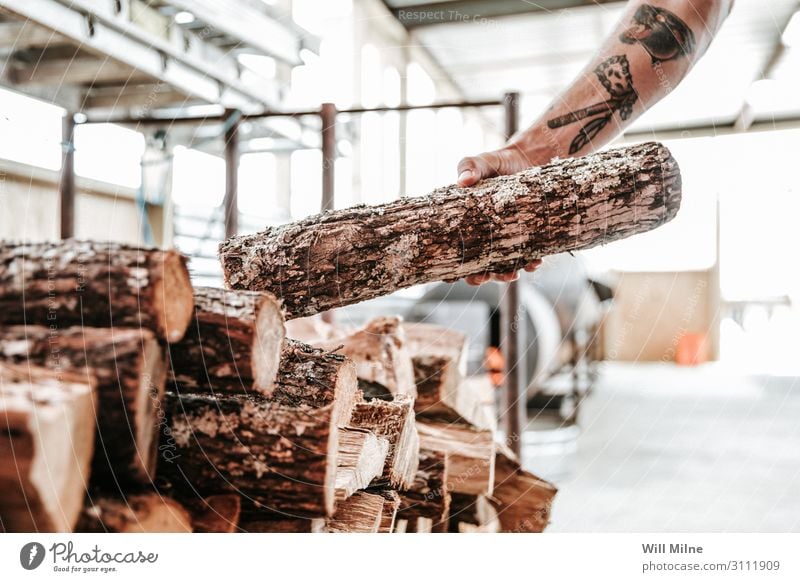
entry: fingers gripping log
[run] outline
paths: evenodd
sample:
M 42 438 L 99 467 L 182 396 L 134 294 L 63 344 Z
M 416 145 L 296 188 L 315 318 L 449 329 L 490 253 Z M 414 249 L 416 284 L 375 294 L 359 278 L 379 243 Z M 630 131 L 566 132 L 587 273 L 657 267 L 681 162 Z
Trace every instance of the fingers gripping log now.
M 404 199 L 377 206 L 361 206 L 329 212 L 255 234 L 230 238 L 219 247 L 226 283 L 230 288 L 269 291 L 282 299 L 288 318 L 305 316 L 381 296 L 405 287 L 442 280 L 453 280 L 474 274 L 512 271 L 541 256 L 588 248 L 654 229 L 672 219 L 680 207 L 681 183 L 679 167 L 666 147 L 657 143 L 647 143 L 531 168 L 514 175 L 488 179 L 471 188 L 444 187 L 422 197 Z

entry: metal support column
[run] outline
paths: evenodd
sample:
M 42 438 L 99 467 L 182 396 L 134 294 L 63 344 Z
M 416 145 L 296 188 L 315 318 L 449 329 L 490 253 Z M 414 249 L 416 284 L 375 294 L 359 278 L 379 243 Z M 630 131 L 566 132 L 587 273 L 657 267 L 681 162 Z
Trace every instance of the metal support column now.
M 225 141 L 224 147 L 226 168 L 226 189 L 223 203 L 224 213 L 225 234 L 226 238 L 234 236 L 238 233 L 238 178 L 239 156 L 239 137 L 240 111 L 228 111 L 227 126 L 224 137 Z
M 62 127 L 62 165 L 59 186 L 60 220 L 60 235 L 61 239 L 73 238 L 75 234 L 75 199 L 74 138 L 75 122 L 73 113 L 68 112 L 63 116 Z
M 507 445 L 520 457 L 522 448 L 522 432 L 527 423 L 525 350 L 523 346 L 524 322 L 524 312 L 520 304 L 519 280 L 507 284 L 501 305 L 501 324 L 502 332 L 501 347 L 505 363 L 503 410 Z M 512 92 L 505 94 L 503 102 L 505 118 L 505 136 L 508 140 L 517 132 L 519 120 L 519 94 Z
M 333 210 L 334 206 L 335 172 L 336 150 L 336 119 L 337 111 L 334 103 L 324 103 L 321 107 L 320 114 L 322 126 L 322 192 L 321 211 Z

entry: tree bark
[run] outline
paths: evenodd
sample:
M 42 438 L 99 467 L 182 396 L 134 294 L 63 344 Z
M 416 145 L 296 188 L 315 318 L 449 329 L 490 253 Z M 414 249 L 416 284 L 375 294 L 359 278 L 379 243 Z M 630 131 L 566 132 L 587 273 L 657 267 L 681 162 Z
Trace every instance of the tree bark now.
M 389 443 L 389 449 L 382 475 L 372 482 L 372 486 L 387 486 L 398 489 L 406 489 L 413 486 L 418 464 L 419 443 L 413 410 L 413 400 L 406 396 L 397 396 L 393 401 L 385 401 L 377 399 L 357 403 L 353 411 L 350 421 L 351 426 L 368 430 L 380 437 L 386 438 Z
M 416 393 L 413 367 L 410 356 L 405 345 L 405 336 L 400 317 L 378 317 L 371 320 L 360 330 L 348 336 L 315 343 L 317 347 L 333 350 L 353 360 L 356 365 L 356 372 L 359 379 L 368 386 L 378 384 L 378 392 L 366 391 L 373 396 L 388 396 L 402 394 L 414 397 Z
M 411 527 L 408 531 L 414 531 L 418 518 L 431 518 L 433 532 L 446 532 L 448 528 L 448 518 L 451 494 L 448 490 L 448 459 L 446 453 L 431 450 L 421 449 L 419 455 L 419 466 L 413 486 L 401 494 L 401 503 L 398 512 L 398 519 L 406 519 Z
M 333 419 L 334 406 L 330 404 L 317 408 L 309 406 L 284 406 L 256 396 L 231 395 L 221 396 L 199 395 L 176 395 L 168 392 L 166 400 L 167 428 L 162 434 L 161 448 L 163 457 L 158 468 L 160 482 L 167 492 L 173 488 L 175 497 L 194 494 L 207 495 L 237 493 L 251 500 L 263 514 L 285 512 L 293 516 L 323 517 L 333 515 L 334 491 L 337 462 L 338 430 Z
M 495 444 L 493 431 L 475 429 L 468 426 L 427 421 L 421 418 L 417 425 L 421 447 L 448 454 L 448 486 L 451 491 L 461 493 L 491 495 L 494 482 Z
M 293 340 L 288 340 L 282 352 L 275 388 L 268 400 L 286 406 L 308 406 L 314 408 L 333 406 L 333 419 L 335 426 L 342 427 L 347 425 L 358 397 L 356 371 L 355 366 L 352 361 L 342 355 L 321 350 Z
M 340 431 L 339 436 L 338 462 L 336 478 L 337 500 L 346 499 L 361 489 L 365 489 L 375 479 L 382 475 L 389 446 L 388 440 L 364 429 L 345 428 Z
M 175 251 L 144 249 L 116 243 L 68 240 L 55 243 L 0 244 L 0 323 L 54 325 L 61 328 L 73 325 L 100 327 L 112 326 L 150 329 L 161 339 L 174 343 L 183 337 L 192 315 L 192 291 L 185 257 Z
M 88 507 L 84 509 L 77 527 L 77 531 L 84 533 L 192 533 L 192 524 L 190 515 L 184 507 L 176 501 L 154 493 L 127 496 L 123 499 L 111 497 L 93 499 Z
M 181 341 L 170 346 L 170 382 L 179 385 L 181 391 L 228 393 L 245 393 L 251 390 L 269 396 L 273 390 L 285 334 L 281 309 L 277 300 L 270 293 L 231 291 L 207 287 L 199 287 L 194 290 L 195 312 L 189 328 Z
M 655 228 L 672 219 L 680 206 L 681 186 L 679 167 L 665 146 L 648 143 L 555 162 L 512 175 L 488 179 L 471 188 L 443 187 L 424 197 L 408 198 L 377 206 L 362 206 L 329 212 L 255 234 L 234 237 L 220 244 L 220 252 L 226 284 L 229 288 L 271 291 L 282 300 L 289 318 L 300 317 L 378 297 L 403 288 L 441 280 L 452 281 L 474 274 L 515 271 L 535 258 L 604 244 Z
M 557 492 L 556 487 L 523 469 L 514 454 L 507 447 L 501 446 L 497 448 L 496 459 L 495 488 L 490 500 L 497 512 L 502 532 L 517 533 L 535 533 L 542 532 L 548 524 L 553 500 Z
M 451 500 L 449 523 L 449 532 L 454 533 L 500 533 L 500 526 L 497 511 L 485 496 L 454 493 Z
M 70 373 L 87 374 L 84 368 L 89 368 L 97 386 L 97 433 L 92 468 L 92 484 L 99 485 L 104 483 L 116 489 L 120 483 L 150 483 L 155 474 L 156 452 L 158 444 L 158 424 L 164 392 L 166 365 L 163 351 L 152 332 L 146 329 L 73 327 L 65 330 L 52 330 L 45 327 L 28 325 L 0 328 L 0 359 L 16 363 L 25 362 L 47 367 L 57 372 L 64 370 Z
M 0 491 L 0 529 L 9 532 L 72 532 L 82 509 L 93 451 L 94 433 L 95 390 L 92 378 L 72 378 L 68 381 L 49 370 L 27 366 L 11 367 L 0 364 Z

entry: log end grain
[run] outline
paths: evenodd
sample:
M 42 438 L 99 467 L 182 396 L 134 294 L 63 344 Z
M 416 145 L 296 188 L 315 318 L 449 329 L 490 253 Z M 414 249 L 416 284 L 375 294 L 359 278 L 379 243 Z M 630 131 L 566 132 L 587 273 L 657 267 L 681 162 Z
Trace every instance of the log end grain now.
M 158 317 L 159 335 L 164 338 L 170 343 L 175 343 L 183 337 L 189 325 L 193 312 L 193 292 L 187 265 L 187 257 L 175 251 L 170 250 L 154 255 L 154 260 L 160 263 L 154 271 L 161 276 L 155 282 L 154 303 Z

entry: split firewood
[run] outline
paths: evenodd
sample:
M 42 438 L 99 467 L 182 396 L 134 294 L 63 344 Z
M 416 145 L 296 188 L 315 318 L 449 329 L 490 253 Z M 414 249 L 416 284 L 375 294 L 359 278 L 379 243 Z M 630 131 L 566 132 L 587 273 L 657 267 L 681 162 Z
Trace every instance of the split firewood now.
M 353 411 L 350 421 L 351 426 L 368 430 L 380 437 L 386 438 L 389 443 L 389 449 L 382 475 L 373 481 L 372 486 L 387 485 L 392 488 L 405 489 L 413 485 L 418 466 L 419 441 L 415 424 L 412 399 L 406 396 L 397 396 L 392 402 L 376 399 L 357 403 Z
M 325 533 L 326 521 L 324 518 L 295 518 L 288 517 L 281 519 L 277 518 L 271 519 L 267 519 L 247 520 L 240 523 L 240 530 L 247 533 Z
M 448 358 L 454 361 L 456 365 L 456 371 L 465 377 L 467 371 L 468 339 L 465 334 L 439 325 L 415 322 L 403 324 L 408 352 L 412 358 L 431 354 Z
M 27 325 L 0 328 L 0 360 L 18 363 L 26 361 L 58 371 L 64 370 L 71 373 L 82 373 L 85 368 L 90 368 L 97 387 L 97 430 L 95 450 L 92 465 L 92 484 L 106 482 L 112 485 L 129 482 L 150 483 L 155 474 L 158 439 L 158 427 L 166 375 L 166 364 L 163 350 L 152 332 L 146 329 L 73 327 L 63 330 L 52 330 L 43 326 Z
M 407 533 L 434 533 L 434 521 L 430 518 L 420 517 L 415 520 L 404 520 L 408 524 L 404 531 Z
M 9 532 L 71 532 L 81 511 L 88 482 L 94 442 L 95 390 L 93 380 L 89 374 L 69 375 L 27 365 L 15 366 L 0 365 L 0 502 L 0 529 Z
M 321 316 L 317 315 L 304 318 L 293 319 L 285 322 L 286 336 L 298 341 L 310 344 L 321 342 L 332 339 L 342 334 L 339 328 L 323 320 Z
M 194 317 L 183 339 L 170 347 L 170 383 L 176 383 L 181 391 L 228 393 L 244 393 L 254 391 L 268 396 L 272 393 L 281 355 L 284 338 L 283 316 L 278 301 L 269 293 L 233 291 L 207 287 L 201 287 L 194 290 Z
M 364 489 L 375 479 L 382 475 L 390 442 L 386 438 L 377 436 L 369 430 L 353 428 L 342 428 L 339 433 L 338 464 L 336 478 L 336 484 L 337 498 L 342 499 L 349 497 L 359 490 Z
M 408 532 L 415 532 L 419 517 L 431 519 L 432 532 L 447 532 L 450 501 L 450 493 L 448 489 L 448 453 L 421 449 L 419 455 L 419 467 L 415 478 L 414 485 L 400 495 L 401 503 L 398 512 L 398 518 L 407 520 L 409 525 Z
M 185 257 L 176 251 L 139 248 L 117 243 L 68 240 L 57 242 L 14 244 L 0 243 L 0 324 L 31 324 L 48 325 L 56 321 L 61 326 L 75 325 L 101 327 L 113 326 L 150 329 L 160 338 L 174 343 L 182 338 L 192 316 L 192 290 Z
M 346 499 L 338 502 L 333 516 L 326 521 L 324 530 L 329 533 L 378 533 L 383 519 L 385 500 L 381 495 L 360 491 Z
M 76 531 L 86 533 L 192 533 L 192 522 L 188 511 L 180 504 L 174 500 L 155 493 L 146 493 L 122 498 L 95 498 L 89 500 L 89 505 L 82 511 Z
M 440 423 L 420 419 L 417 425 L 421 448 L 448 453 L 448 487 L 453 492 L 490 495 L 492 491 L 494 482 L 495 444 L 492 431 L 477 429 L 464 425 Z
M 309 406 L 315 408 L 332 406 L 334 423 L 339 428 L 348 424 L 354 407 L 359 396 L 357 386 L 356 369 L 354 363 L 343 355 L 324 351 L 293 340 L 288 340 L 282 351 L 279 369 L 273 394 L 269 397 L 270 401 L 287 406 Z
M 401 319 L 397 317 L 379 317 L 369 321 L 362 329 L 348 336 L 316 343 L 317 347 L 336 351 L 355 361 L 358 379 L 368 386 L 376 386 L 378 392 L 374 393 L 367 389 L 365 395 L 371 397 L 384 397 L 389 398 L 393 395 L 404 394 L 412 397 L 416 395 L 414 372 L 410 356 L 405 346 L 405 337 Z
M 181 500 L 182 504 L 186 507 L 190 514 L 193 531 L 199 533 L 231 533 L 238 531 L 238 527 L 241 510 L 241 497 L 236 494 L 219 494 L 189 501 Z
M 162 458 L 158 468 L 160 480 L 166 490 L 173 490 L 176 497 L 199 494 L 204 496 L 227 493 L 237 493 L 252 500 L 264 512 L 290 512 L 296 516 L 323 517 L 333 515 L 337 462 L 338 430 L 333 418 L 334 404 L 317 408 L 305 405 L 292 407 L 270 402 L 259 396 L 230 395 L 222 396 L 200 395 L 176 395 L 168 392 L 166 400 L 167 428 L 163 433 L 161 442 Z
M 393 529 L 393 533 L 407 533 L 409 527 L 408 520 L 402 519 L 396 519 L 395 524 Z
M 553 500 L 557 492 L 556 486 L 539 478 L 522 468 L 514 453 L 501 444 L 496 451 L 496 462 L 495 485 L 490 501 L 496 510 L 502 531 L 514 533 L 535 533 L 542 532 L 548 524 Z
M 397 515 L 401 501 L 398 491 L 387 489 L 378 489 L 369 491 L 381 496 L 384 500 L 383 512 L 379 528 L 377 533 L 390 533 L 394 532 Z
M 655 142 L 600 152 L 579 158 L 559 160 L 512 175 L 487 179 L 470 188 L 443 187 L 424 197 L 406 197 L 391 203 L 331 211 L 251 235 L 236 236 L 219 245 L 226 285 L 230 288 L 271 291 L 284 302 L 288 318 L 300 317 L 386 295 L 402 288 L 443 280 L 451 281 L 477 274 L 515 271 L 535 258 L 604 244 L 656 228 L 674 218 L 682 199 L 680 169 L 667 148 Z
M 494 507 L 485 496 L 454 493 L 451 499 L 449 523 L 449 533 L 497 533 L 501 531 L 497 512 Z

